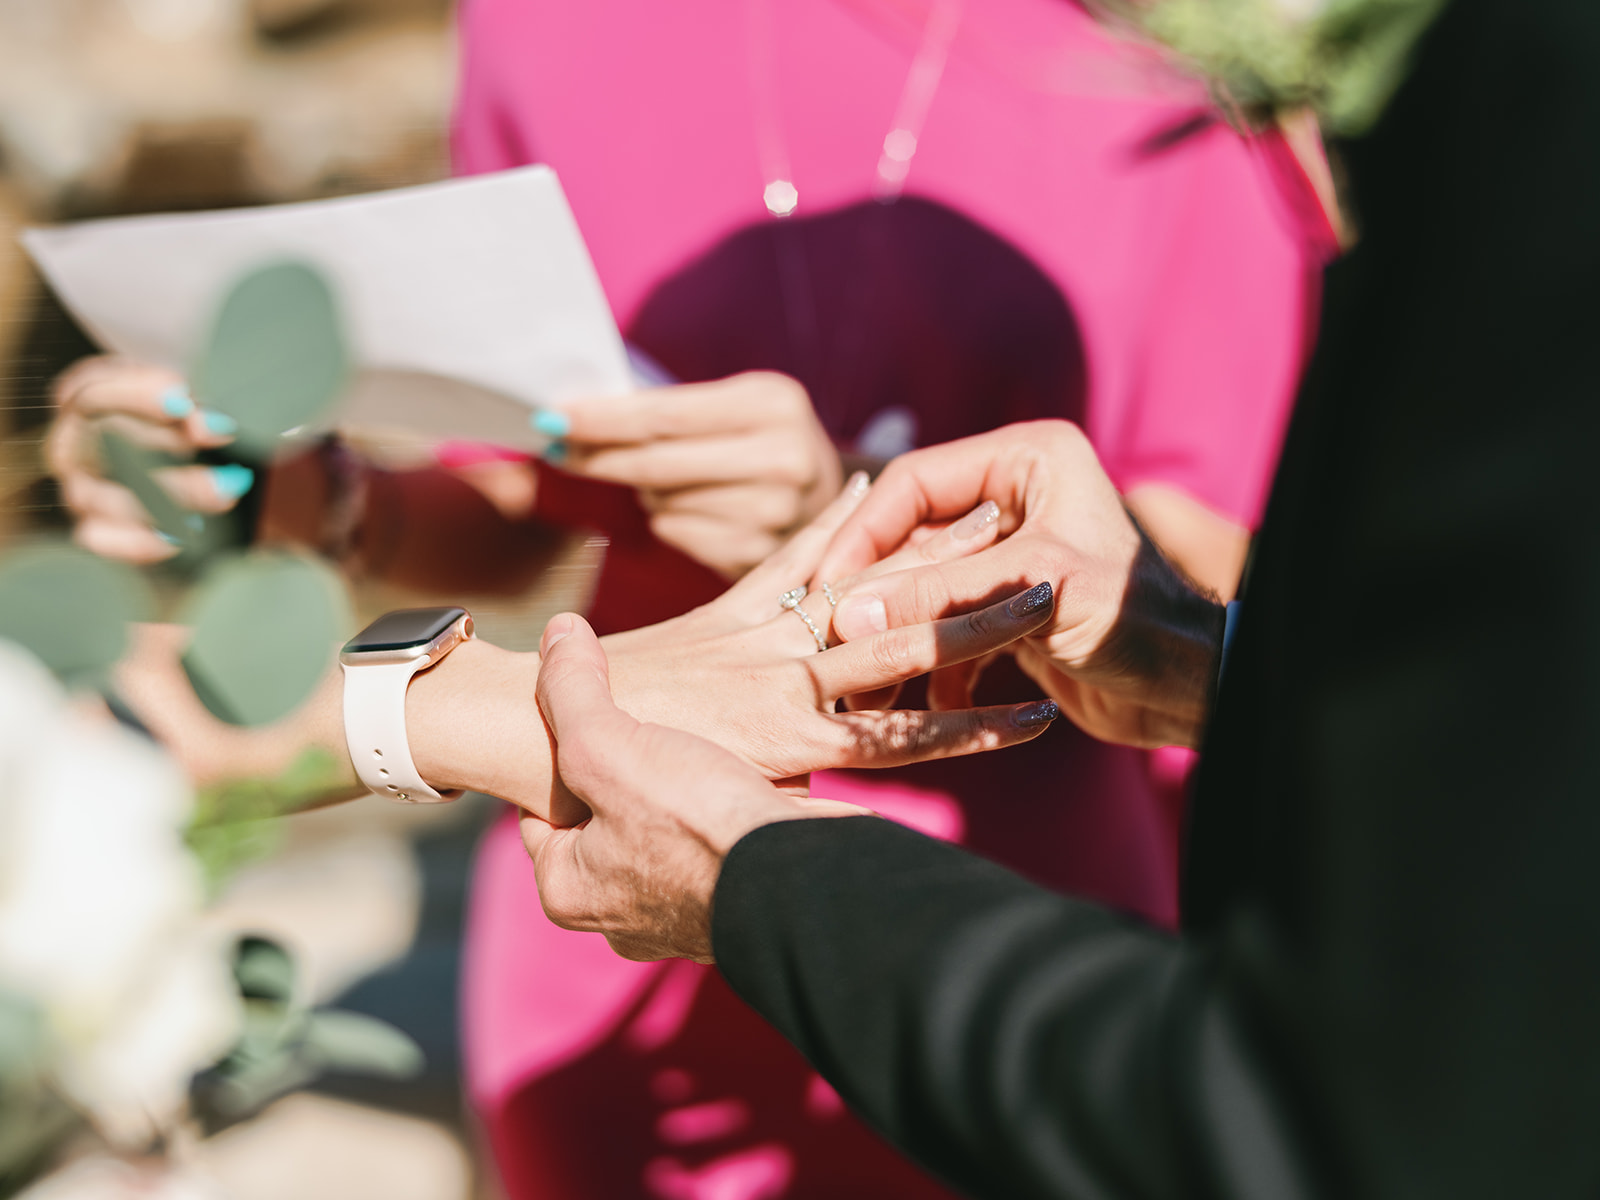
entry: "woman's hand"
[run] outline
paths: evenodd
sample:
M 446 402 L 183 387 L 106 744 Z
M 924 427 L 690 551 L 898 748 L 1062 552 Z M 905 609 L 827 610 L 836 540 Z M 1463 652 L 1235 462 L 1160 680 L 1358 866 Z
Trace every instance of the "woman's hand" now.
M 1015 650 L 1019 663 L 1081 728 L 1104 740 L 1136 745 L 1197 744 L 1208 710 L 1223 626 L 1223 608 L 1194 591 L 1140 532 L 1081 431 L 1064 421 L 1023 423 L 903 456 L 889 466 L 862 505 L 847 521 L 822 561 L 818 579 L 843 578 L 893 552 L 930 521 L 945 520 L 985 499 L 999 504 L 1001 540 L 972 556 L 922 565 L 846 585 L 833 621 L 836 634 L 852 641 L 983 604 L 1037 579 L 1052 581 L 1059 601 L 1051 619 Z M 962 702 L 965 686 L 944 687 L 945 702 Z
M 805 389 L 793 379 L 773 372 L 749 372 L 714 382 L 690 384 L 588 401 L 569 410 L 543 409 L 534 420 L 537 428 L 560 439 L 561 457 L 551 457 L 565 469 L 637 488 L 656 536 L 730 578 L 737 578 L 769 556 L 789 534 L 816 515 L 838 491 L 842 474 L 839 455 L 818 420 Z
M 867 478 L 859 474 L 819 518 L 719 599 L 674 620 L 604 639 L 616 701 L 637 719 L 690 731 L 726 747 L 774 781 L 798 777 L 814 770 L 844 767 L 882 767 L 997 748 L 1036 737 L 1057 714 L 1051 702 L 951 711 L 835 711 L 839 698 L 860 693 L 885 693 L 920 674 L 994 653 L 1047 624 L 1054 607 L 1050 587 L 1026 586 L 976 611 L 884 632 L 821 652 L 807 623 L 780 605 L 779 597 L 811 576 L 834 533 L 867 494 Z M 963 539 L 952 529 L 924 529 L 921 543 L 867 569 L 862 578 L 980 549 L 992 540 L 993 522 L 985 510 L 973 514 L 971 535 Z M 818 630 L 826 630 L 831 610 L 821 590 L 808 594 L 801 606 Z
M 146 511 L 130 490 L 103 477 L 99 463 L 99 434 L 106 429 L 144 447 L 180 456 L 230 444 L 236 425 L 227 415 L 198 408 L 180 377 L 171 371 L 121 358 L 103 357 L 84 360 L 60 376 L 53 390 L 57 413 L 45 443 L 46 463 L 60 485 L 63 502 L 74 517 L 76 541 L 95 553 L 133 563 L 153 563 L 174 556 L 177 548 L 153 529 Z M 256 482 L 249 468 L 232 464 L 219 467 L 185 466 L 157 470 L 155 477 L 180 505 L 199 513 L 215 514 L 229 511 Z

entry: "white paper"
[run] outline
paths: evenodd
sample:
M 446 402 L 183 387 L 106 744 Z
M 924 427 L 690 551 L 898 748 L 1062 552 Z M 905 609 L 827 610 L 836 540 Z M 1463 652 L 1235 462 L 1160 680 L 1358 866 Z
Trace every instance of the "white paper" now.
M 553 170 L 533 168 L 370 195 L 291 205 L 188 215 L 127 218 L 25 232 L 22 241 L 62 301 L 104 348 L 182 371 L 195 360 L 225 294 L 246 272 L 285 259 L 304 261 L 324 273 L 339 302 L 357 375 L 332 422 L 364 428 L 400 428 L 429 437 L 483 440 L 531 450 L 544 443 L 526 424 L 529 407 L 627 391 L 632 387 L 626 352 L 594 268 Z

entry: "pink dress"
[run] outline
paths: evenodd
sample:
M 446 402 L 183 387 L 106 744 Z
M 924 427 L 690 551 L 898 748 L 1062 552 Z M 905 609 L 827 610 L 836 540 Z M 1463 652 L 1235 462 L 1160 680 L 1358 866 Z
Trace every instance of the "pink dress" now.
M 1163 82 L 1065 0 L 968 0 L 918 142 L 903 200 L 885 207 L 869 198 L 882 146 L 922 39 L 923 0 L 465 0 L 465 69 L 456 132 L 459 169 L 475 173 L 546 161 L 558 170 L 624 333 L 680 379 L 706 379 L 761 366 L 800 377 L 839 444 L 877 453 L 957 438 L 1015 420 L 1061 415 L 1083 423 L 1119 486 L 1165 482 L 1246 526 L 1258 520 L 1314 316 L 1316 273 L 1328 248 L 1325 224 L 1278 143 L 1248 143 L 1204 118 L 1203 98 Z M 679 1200 L 946 1195 L 852 1120 L 823 1082 L 706 968 L 620 961 L 599 937 L 561 932 L 547 922 L 512 822 L 486 837 L 475 878 L 463 993 L 468 1085 L 512 1198 L 643 1197 Z M 1183 761 L 1100 745 L 1064 727 L 1021 749 L 874 776 L 831 773 L 813 778 L 815 793 L 858 802 L 982 852 L 1042 881 L 1170 923 L 1176 916 L 1176 787 Z M 710 574 L 651 541 L 627 493 L 544 471 L 539 506 L 546 517 L 606 528 L 613 542 L 593 616 L 603 629 L 661 618 L 716 593 Z M 763 206 L 763 186 L 780 168 L 800 192 L 795 216 L 775 221 Z M 1018 674 L 996 670 L 986 686 L 993 700 L 1036 694 Z

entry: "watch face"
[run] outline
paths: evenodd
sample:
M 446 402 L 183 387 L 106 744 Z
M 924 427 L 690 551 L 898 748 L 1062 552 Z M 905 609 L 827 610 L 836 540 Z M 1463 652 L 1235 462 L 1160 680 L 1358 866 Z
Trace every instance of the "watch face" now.
M 459 607 L 398 610 L 384 615 L 365 628 L 342 649 L 344 654 L 401 650 L 426 645 L 446 631 L 467 612 Z

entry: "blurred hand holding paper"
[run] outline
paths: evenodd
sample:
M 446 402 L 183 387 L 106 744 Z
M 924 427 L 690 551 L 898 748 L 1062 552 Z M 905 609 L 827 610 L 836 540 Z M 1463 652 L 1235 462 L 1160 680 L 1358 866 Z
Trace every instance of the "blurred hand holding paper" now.
M 190 371 L 229 289 L 246 273 L 273 262 L 301 260 L 326 275 L 339 304 L 356 375 L 333 420 L 343 426 L 402 429 L 429 437 L 479 440 L 534 450 L 545 441 L 526 424 L 529 407 L 631 390 L 628 359 L 599 281 L 554 172 L 541 166 L 498 174 L 370 195 L 275 207 L 186 215 L 125 218 L 26 232 L 23 242 L 60 298 L 105 349 L 183 371 Z

